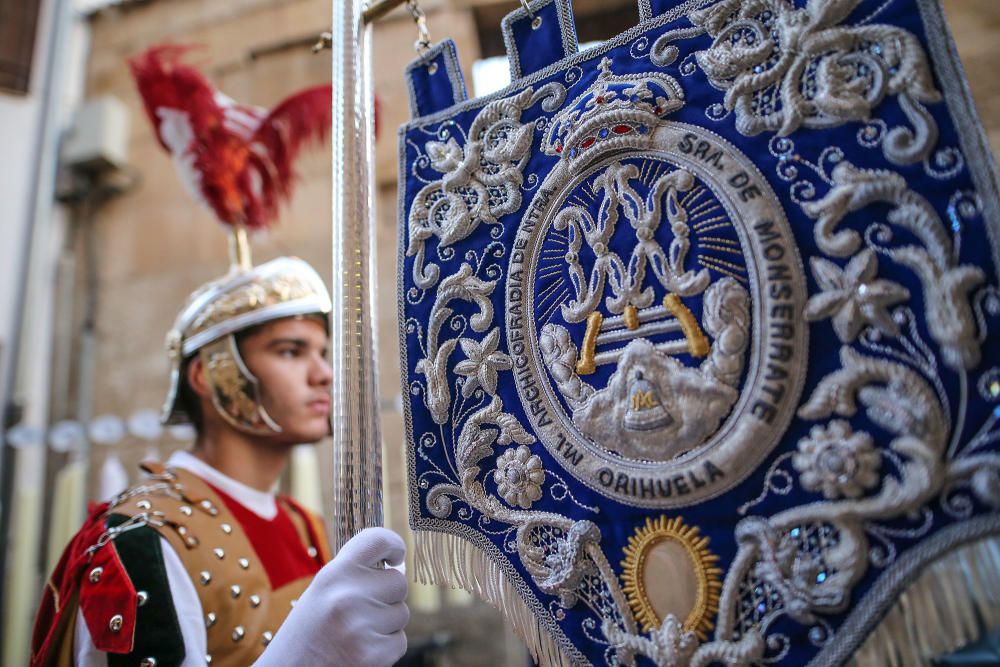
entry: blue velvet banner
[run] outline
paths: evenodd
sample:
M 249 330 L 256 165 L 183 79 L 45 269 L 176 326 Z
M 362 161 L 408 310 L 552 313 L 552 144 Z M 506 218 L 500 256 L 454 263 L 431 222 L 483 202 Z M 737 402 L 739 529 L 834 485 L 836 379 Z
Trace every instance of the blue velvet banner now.
M 965 542 L 1000 531 L 1000 241 L 1000 202 L 993 162 L 936 0 L 711 0 L 641 2 L 642 24 L 594 49 L 579 53 L 569 0 L 546 0 L 515 11 L 502 23 L 515 81 L 501 92 L 469 101 L 451 42 L 443 42 L 407 69 L 414 119 L 400 130 L 400 335 L 413 528 L 433 534 L 422 551 L 428 570 L 466 582 L 514 615 L 530 613 L 544 634 L 566 662 L 597 665 L 840 664 L 849 657 L 923 564 Z

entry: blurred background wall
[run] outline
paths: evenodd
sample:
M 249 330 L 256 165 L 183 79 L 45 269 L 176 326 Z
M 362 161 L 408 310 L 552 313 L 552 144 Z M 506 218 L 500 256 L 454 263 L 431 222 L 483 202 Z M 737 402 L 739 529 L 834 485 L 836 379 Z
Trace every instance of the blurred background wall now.
M 330 0 L 24 0 L 0 3 L 0 297 L 0 421 L 4 444 L 0 472 L 2 499 L 2 665 L 24 664 L 35 603 L 48 569 L 83 516 L 85 500 L 101 500 L 117 485 L 136 481 L 136 463 L 149 455 L 164 458 L 189 442 L 190 432 L 159 430 L 154 419 L 167 387 L 163 337 L 190 291 L 227 268 L 226 240 L 213 218 L 183 192 L 170 159 L 157 144 L 126 69 L 126 58 L 157 42 L 199 45 L 190 57 L 218 87 L 240 102 L 271 106 L 291 92 L 330 79 L 329 57 L 308 49 L 329 23 Z M 376 90 L 381 102 L 380 135 L 376 144 L 379 336 L 387 523 L 406 533 L 403 437 L 396 328 L 396 127 L 408 118 L 408 100 L 400 72 L 413 57 L 414 26 L 405 10 L 398 10 L 374 28 Z M 526 653 L 495 612 L 461 592 L 417 587 L 412 596 L 411 644 L 446 665 L 526 665 Z M 510 0 L 424 0 L 433 39 L 454 38 L 467 82 L 478 95 L 505 85 L 507 72 L 499 30 L 500 18 L 518 5 Z M 330 275 L 330 164 L 327 150 L 314 150 L 301 163 L 297 193 L 275 233 L 254 243 L 257 262 L 283 254 L 301 255 L 325 275 Z M 995 75 L 1000 49 L 1000 3 L 995 0 L 945 0 L 944 5 L 994 150 L 1000 147 L 1000 78 Z M 110 181 L 94 185 L 59 170 L 59 147 L 70 141 L 75 116 L 84 103 L 108 99 L 127 118 L 125 167 Z M 578 0 L 575 5 L 580 43 L 603 40 L 639 21 L 634 0 Z M 307 503 L 319 506 L 322 491 L 329 491 L 329 443 L 301 453 L 283 483 Z

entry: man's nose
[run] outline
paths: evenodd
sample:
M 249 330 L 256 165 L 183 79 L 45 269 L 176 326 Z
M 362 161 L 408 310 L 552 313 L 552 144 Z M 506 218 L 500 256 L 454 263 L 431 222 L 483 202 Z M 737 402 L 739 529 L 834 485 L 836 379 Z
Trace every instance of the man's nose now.
M 327 386 L 332 383 L 332 367 L 325 357 L 318 358 L 313 366 L 313 370 L 311 374 L 311 379 L 314 385 Z

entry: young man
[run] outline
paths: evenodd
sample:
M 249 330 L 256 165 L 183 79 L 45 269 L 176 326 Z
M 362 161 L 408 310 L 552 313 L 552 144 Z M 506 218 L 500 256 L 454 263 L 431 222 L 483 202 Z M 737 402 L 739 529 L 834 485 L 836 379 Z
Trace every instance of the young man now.
M 256 267 L 236 261 L 227 275 L 200 288 L 191 297 L 166 340 L 172 367 L 172 385 L 163 411 L 166 423 L 194 422 L 198 435 L 191 450 L 173 455 L 166 464 L 144 463 L 148 478 L 96 509 L 66 550 L 47 587 L 34 632 L 32 665 L 246 666 L 391 665 L 405 653 L 406 583 L 403 573 L 386 566 L 403 563 L 404 543 L 394 532 L 379 528 L 362 531 L 330 561 L 321 521 L 289 498 L 272 493 L 293 445 L 318 441 L 329 433 L 331 369 L 327 360 L 329 297 L 321 278 L 299 259 L 280 258 Z

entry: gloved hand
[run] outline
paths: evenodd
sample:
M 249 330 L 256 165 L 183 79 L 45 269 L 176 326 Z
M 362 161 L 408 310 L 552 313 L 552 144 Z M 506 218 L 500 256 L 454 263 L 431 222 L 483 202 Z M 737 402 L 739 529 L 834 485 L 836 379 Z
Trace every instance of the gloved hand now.
M 405 544 L 398 534 L 384 528 L 367 528 L 354 537 L 322 568 L 297 602 L 254 667 L 285 667 L 290 664 L 305 667 L 388 667 L 402 657 L 407 645 L 404 629 L 409 619 L 409 611 L 405 603 L 407 584 L 404 573 L 385 565 L 397 566 L 404 562 Z

